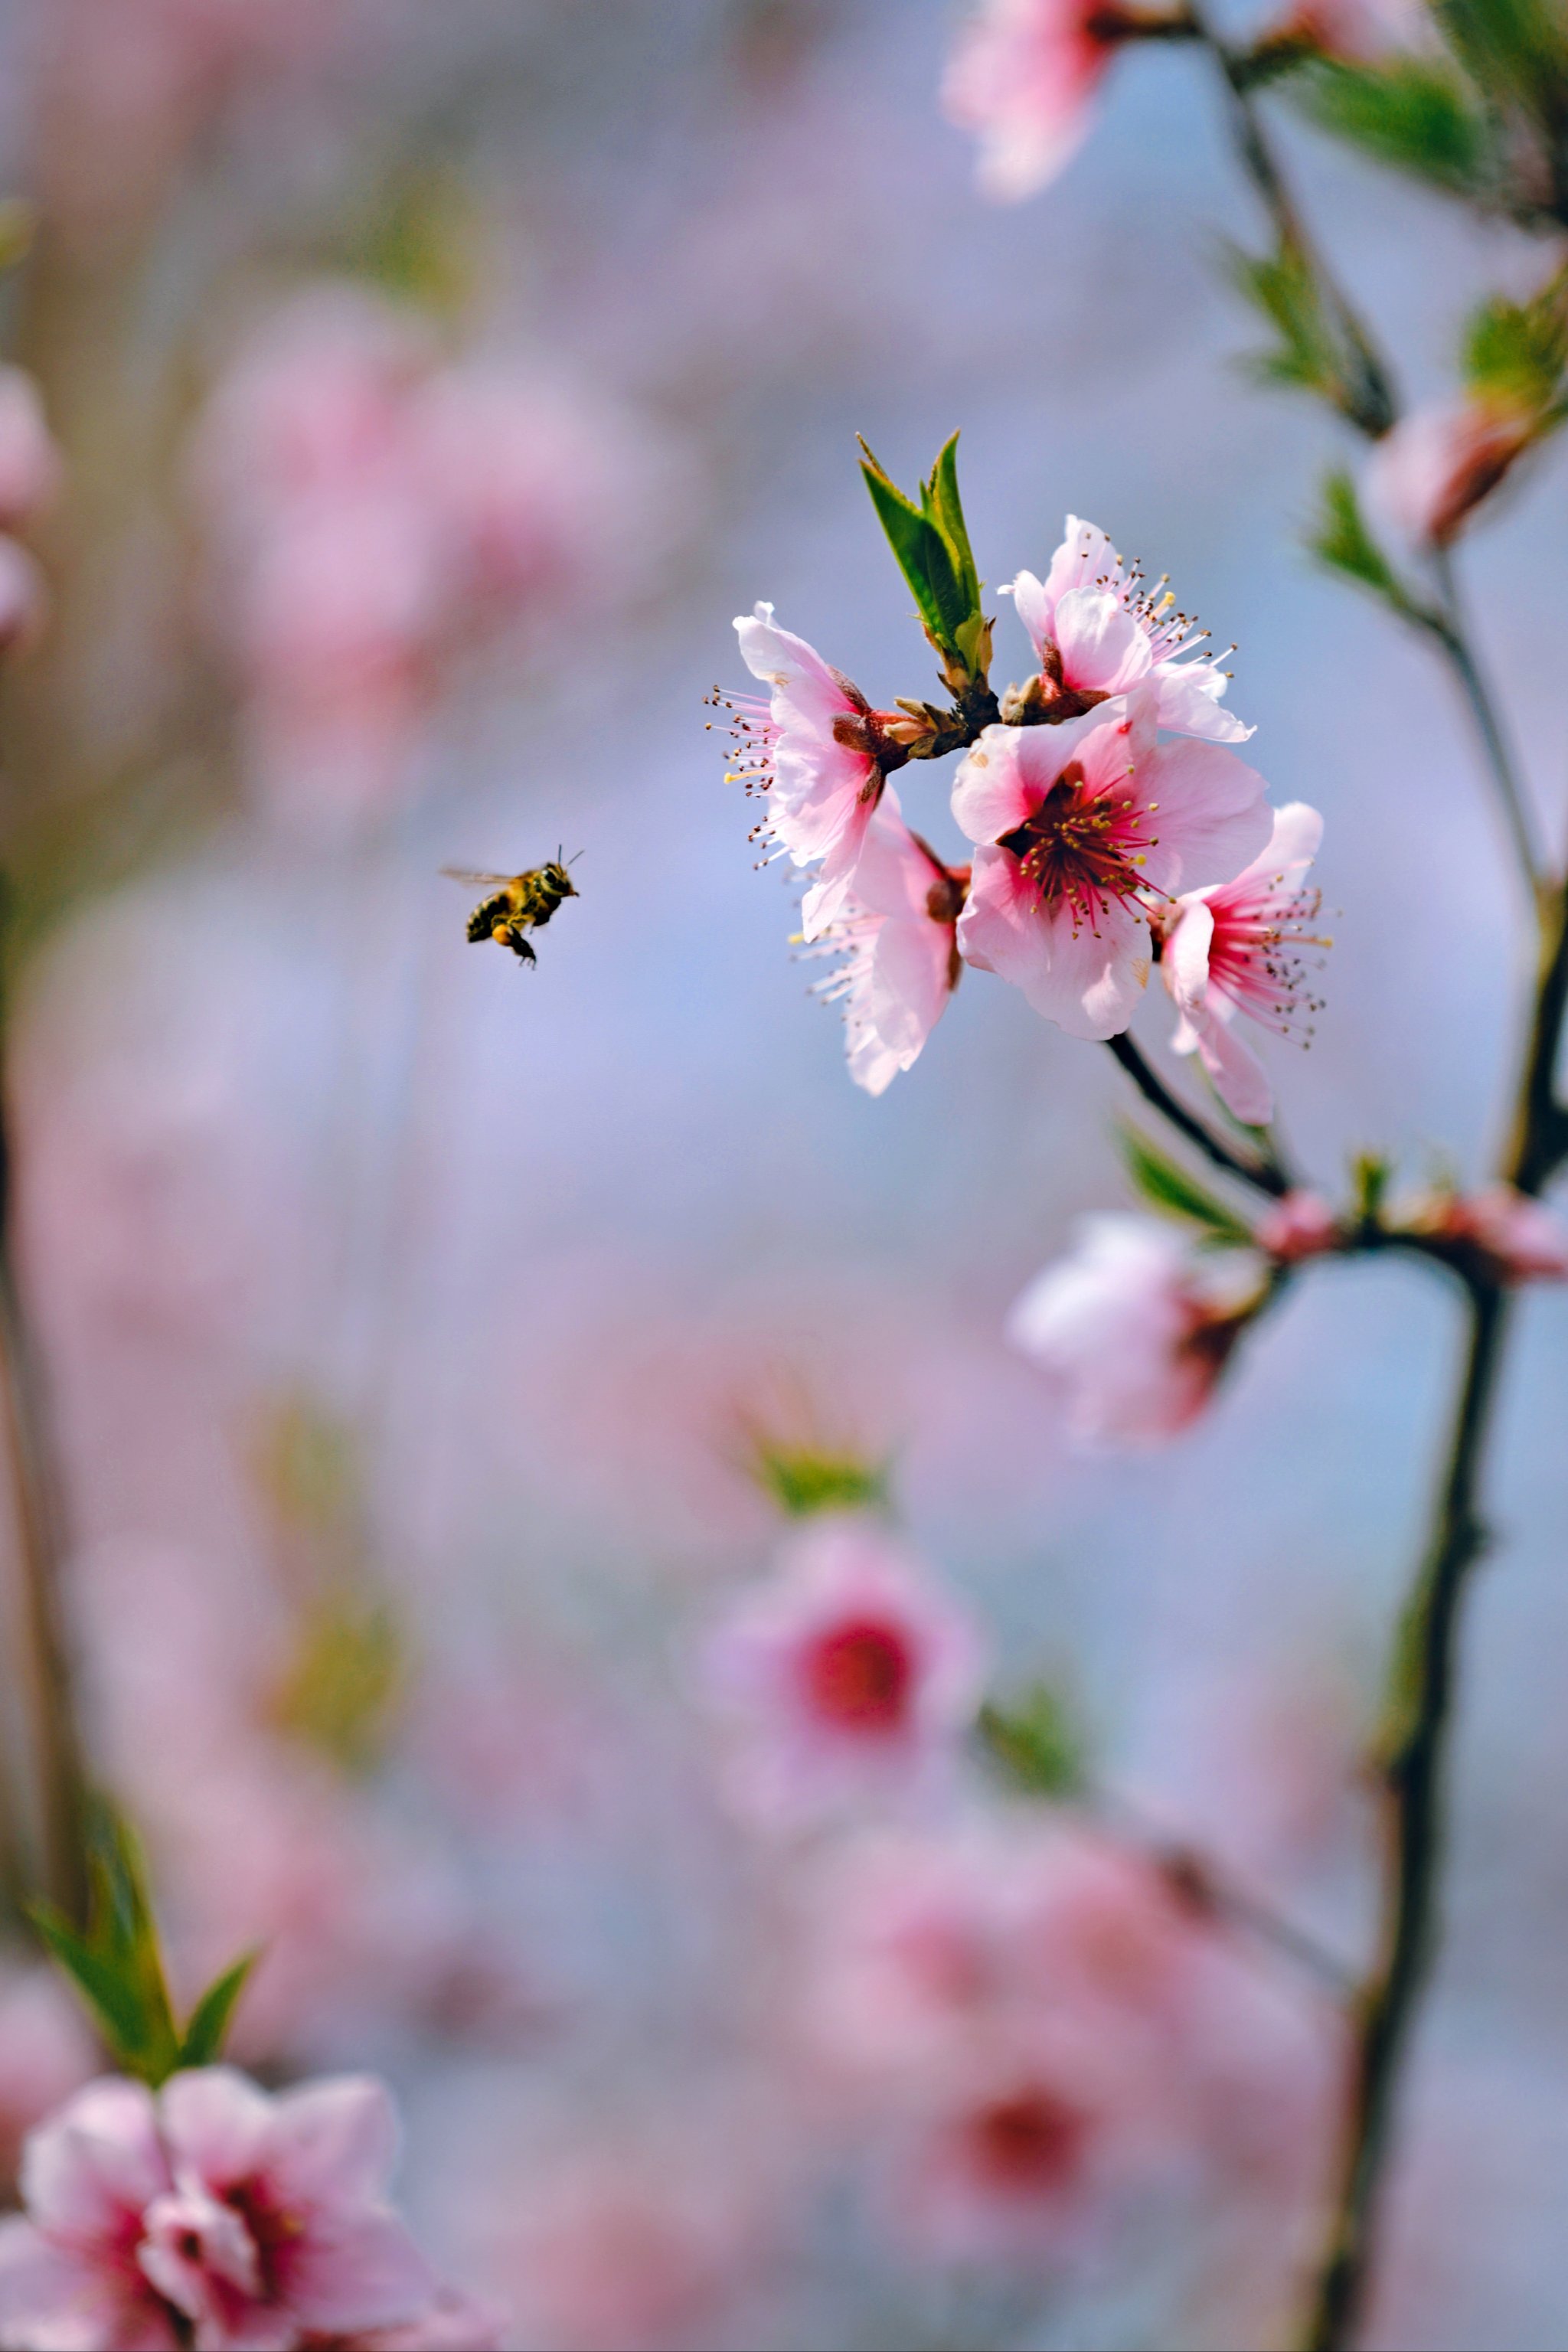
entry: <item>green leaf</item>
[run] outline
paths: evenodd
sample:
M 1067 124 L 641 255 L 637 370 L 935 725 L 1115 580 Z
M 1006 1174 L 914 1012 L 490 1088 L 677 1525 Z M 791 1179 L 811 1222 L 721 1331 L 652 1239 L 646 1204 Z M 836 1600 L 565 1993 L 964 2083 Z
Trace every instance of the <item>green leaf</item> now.
M 1322 127 L 1380 163 L 1453 194 L 1478 195 L 1489 191 L 1496 168 L 1489 122 L 1463 79 L 1447 64 L 1407 56 L 1376 68 L 1323 61 L 1290 85 L 1313 119 Z
M 1473 392 L 1528 413 L 1545 411 L 1557 396 L 1568 358 L 1568 278 L 1560 271 L 1535 295 L 1521 304 L 1499 297 L 1479 306 L 1467 324 L 1460 359 L 1465 378 Z
M 212 2064 L 220 2055 L 234 2008 L 260 1955 L 258 1948 L 244 1955 L 213 1982 L 202 1995 L 188 2019 L 178 2053 L 177 2064 L 184 2069 Z
M 158 2052 L 137 1989 L 113 1962 L 76 1934 L 63 1916 L 42 1902 L 28 1906 L 28 1915 L 52 1955 L 73 1981 L 101 2030 L 107 2045 L 125 2071 L 151 2082 L 162 2081 L 169 2067 L 158 2072 Z M 171 2032 L 169 2055 L 174 2049 Z
M 1351 1164 L 1352 1195 L 1358 1217 L 1366 1223 L 1376 1224 L 1380 1220 L 1392 1173 L 1390 1163 L 1380 1154 L 1365 1151 L 1355 1154 Z
M 927 482 L 921 486 L 921 509 L 935 521 L 943 537 L 956 571 L 961 592 L 968 611 L 978 614 L 981 588 L 963 512 L 957 478 L 957 446 L 960 436 L 956 430 L 943 446 Z
M 1019 1791 L 1035 1796 L 1057 1799 L 1068 1798 L 1082 1790 L 1086 1778 L 1083 1739 L 1063 1698 L 1043 1681 L 1033 1685 L 1016 1705 L 1008 1708 L 988 1701 L 980 1710 L 976 1729 L 988 1759 Z
M 1323 478 L 1321 517 L 1306 536 L 1307 550 L 1326 566 L 1372 592 L 1405 618 L 1419 621 L 1430 619 L 1417 599 L 1399 578 L 1364 521 L 1353 482 L 1348 473 L 1337 468 Z
M 1226 270 L 1238 292 L 1264 317 L 1275 331 L 1275 343 L 1250 362 L 1255 373 L 1268 381 L 1317 393 L 1342 406 L 1344 370 L 1341 349 L 1322 310 L 1317 280 L 1296 248 L 1285 246 L 1274 256 L 1251 256 L 1237 247 L 1226 249 Z
M 33 1904 L 28 1911 L 46 1946 L 79 1992 L 122 2070 L 156 2087 L 181 2065 L 207 2063 L 217 2053 L 230 2014 L 257 1956 L 251 1953 L 234 1965 L 202 1996 L 183 2036 L 175 2025 L 141 1848 L 130 1827 L 101 1801 L 94 1807 L 88 1827 L 89 1926 L 83 1934 L 49 1904 Z
M 1161 1213 L 1198 1224 L 1212 1240 L 1228 1245 L 1248 1245 L 1253 1239 L 1249 1226 L 1135 1129 L 1128 1127 L 1122 1129 L 1121 1140 L 1126 1167 L 1134 1188 L 1148 1203 Z
M 835 1449 L 807 1443 L 793 1444 L 757 1433 L 752 1440 L 747 1466 L 758 1484 L 788 1516 L 800 1518 L 828 1512 L 885 1509 L 888 1504 L 889 1464 L 874 1463 L 847 1449 Z
M 1451 47 L 1486 100 L 1499 110 L 1518 109 L 1550 134 L 1560 131 L 1568 100 L 1568 27 L 1552 0 L 1436 0 L 1436 16 Z
M 931 475 L 921 487 L 921 501 L 918 505 L 897 487 L 862 437 L 861 467 L 872 501 L 930 637 L 942 652 L 972 670 L 984 623 L 979 605 L 979 586 L 958 494 L 955 457 L 956 434 L 945 444 Z

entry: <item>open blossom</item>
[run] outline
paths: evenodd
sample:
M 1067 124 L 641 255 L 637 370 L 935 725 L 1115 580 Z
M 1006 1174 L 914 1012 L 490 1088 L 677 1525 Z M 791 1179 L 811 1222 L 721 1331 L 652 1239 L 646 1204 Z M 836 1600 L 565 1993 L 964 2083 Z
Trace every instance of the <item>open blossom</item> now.
M 113 2076 L 90 2083 L 28 2137 L 21 2173 L 26 2216 L 0 2224 L 0 2343 L 19 2352 L 164 2352 L 189 2342 L 200 2352 L 289 2352 L 310 2344 L 375 2345 L 415 2325 L 440 2309 L 438 2288 L 385 2194 L 396 2150 L 396 2122 L 384 2087 L 370 2078 L 340 2077 L 272 2095 L 231 2068 L 218 2066 L 175 2074 L 156 2095 L 141 2084 Z
M 1099 528 L 1070 514 L 1044 583 L 1027 570 L 1017 573 L 1009 589 L 1042 669 L 1030 696 L 1047 718 L 1065 719 L 1147 680 L 1153 686 L 1158 725 L 1172 731 L 1229 743 L 1245 740 L 1254 731 L 1221 705 L 1229 679 L 1215 661 L 1194 651 L 1204 638 L 1189 616 L 1176 611 L 1170 593 L 1149 594 Z
M 766 828 L 801 867 L 820 861 L 819 875 L 805 911 L 805 937 L 816 938 L 841 910 L 887 772 L 908 757 L 858 689 L 802 639 L 774 624 L 772 605 L 764 603 L 734 623 L 746 666 L 772 689 L 767 706 L 742 701 L 732 706 L 753 761 L 741 772 L 752 789 L 767 793 Z
M 1068 162 L 1088 131 L 1090 104 L 1118 45 L 1132 28 L 1127 11 L 1098 0 L 985 0 L 962 34 L 946 75 L 942 99 L 950 120 L 980 138 L 979 180 L 985 194 L 1003 201 L 1023 198 L 1048 184 Z
M 1321 895 L 1303 881 L 1321 840 L 1322 818 L 1307 804 L 1292 802 L 1275 813 L 1271 839 L 1260 856 L 1231 882 L 1182 895 L 1166 920 L 1162 972 L 1181 1015 L 1172 1047 L 1179 1054 L 1197 1053 L 1226 1105 L 1239 1120 L 1265 1125 L 1273 1115 L 1273 1091 L 1254 1051 L 1232 1028 L 1237 1012 L 1280 1035 L 1298 1034 L 1301 1015 L 1320 1009 L 1306 989 L 1301 949 L 1331 943 L 1309 929 L 1319 914 Z
M 988 726 L 958 771 L 952 813 L 976 848 L 968 898 L 956 934 L 962 956 L 1018 986 L 1034 1007 L 1076 1037 L 1106 1039 L 1128 1027 L 1148 978 L 1152 949 L 1143 894 L 1163 897 L 1230 877 L 1263 846 L 1270 825 L 1260 777 L 1227 749 L 1194 740 L 1158 743 L 1153 691 L 1146 685 L 1059 726 Z
M 703 1661 L 708 1691 L 737 1727 L 734 1790 L 746 1809 L 782 1819 L 806 1814 L 850 1797 L 909 1794 L 941 1779 L 979 1701 L 983 1663 L 978 1633 L 967 1612 L 879 1530 L 847 1518 L 824 1521 L 793 1543 L 773 1580 L 741 1599 L 708 1640 Z
M 826 929 L 812 920 L 819 884 L 805 896 L 805 934 L 818 937 L 817 952 L 842 954 L 838 969 L 817 988 L 826 1000 L 844 1002 L 848 1066 L 854 1081 L 876 1097 L 916 1060 L 946 1004 L 962 970 L 954 938 L 967 877 L 951 872 L 904 823 L 896 793 L 889 785 L 867 828 L 851 884 Z
M 1022 1294 L 1009 1315 L 1008 1336 L 1050 1378 L 1061 1395 L 1070 1433 L 1086 1445 L 1152 1444 L 1178 1433 L 1201 1414 L 1239 1336 L 1261 1300 L 1257 1273 L 1201 1261 L 1179 1232 L 1150 1218 L 1106 1213 L 1082 1219 L 1079 1244 L 1071 1255 L 1047 1268 Z
M 1568 1280 L 1568 1225 L 1538 1201 L 1502 1182 L 1467 1195 L 1444 1191 L 1422 1204 L 1409 1221 L 1415 1230 L 1473 1245 L 1489 1263 L 1496 1278 L 1510 1283 L 1536 1279 Z
M 1474 396 L 1459 403 L 1419 409 L 1402 419 L 1376 444 L 1366 468 L 1367 502 L 1375 514 L 1414 543 L 1446 546 L 1454 539 L 1471 512 L 1498 486 L 1535 436 L 1539 420 L 1515 404 Z

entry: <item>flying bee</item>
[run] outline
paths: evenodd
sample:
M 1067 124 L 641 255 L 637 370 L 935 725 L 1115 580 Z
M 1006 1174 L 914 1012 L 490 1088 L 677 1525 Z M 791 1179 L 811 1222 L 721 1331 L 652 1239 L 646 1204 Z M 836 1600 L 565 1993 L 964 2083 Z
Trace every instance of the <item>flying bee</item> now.
M 528 932 L 544 926 L 565 898 L 578 895 L 559 850 L 555 860 L 512 876 L 450 867 L 442 870 L 450 878 L 488 891 L 468 919 L 467 937 L 471 944 L 490 940 L 508 948 L 524 965 L 536 965 L 537 958 Z

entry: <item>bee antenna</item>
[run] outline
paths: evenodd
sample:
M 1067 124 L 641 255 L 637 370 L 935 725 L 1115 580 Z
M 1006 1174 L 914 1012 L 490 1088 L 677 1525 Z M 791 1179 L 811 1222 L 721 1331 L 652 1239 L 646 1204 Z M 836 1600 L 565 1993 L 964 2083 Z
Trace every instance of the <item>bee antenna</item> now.
M 558 862 L 563 862 L 569 867 L 578 860 L 584 853 L 574 853 L 572 858 L 561 861 L 560 852 L 558 849 Z

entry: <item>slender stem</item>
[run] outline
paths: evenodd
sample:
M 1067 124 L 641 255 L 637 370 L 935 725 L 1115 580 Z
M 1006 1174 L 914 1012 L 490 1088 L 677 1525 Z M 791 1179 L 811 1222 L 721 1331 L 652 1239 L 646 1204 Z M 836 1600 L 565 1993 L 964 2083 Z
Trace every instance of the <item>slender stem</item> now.
M 83 1822 L 87 1779 L 72 1694 L 60 1604 L 59 1570 L 65 1548 L 59 1484 L 41 1373 L 17 1277 L 14 1244 L 14 1163 L 5 1067 L 0 1059 L 0 1447 L 5 1456 L 12 1497 L 20 1603 L 20 1673 L 32 1735 L 37 1833 L 36 1891 L 43 1892 L 72 1918 L 81 1917 L 85 1902 Z M 0 1047 L 5 1038 L 5 1004 L 0 997 Z
M 1390 373 L 1360 315 L 1330 272 L 1312 242 L 1274 152 L 1260 112 L 1246 56 L 1227 47 L 1194 9 L 1194 21 L 1225 82 L 1232 137 L 1239 160 L 1272 222 L 1281 249 L 1292 255 L 1314 281 L 1322 308 L 1338 328 L 1348 372 L 1342 379 L 1337 404 L 1351 424 L 1372 439 L 1381 437 L 1395 421 L 1399 409 Z
M 1118 1791 L 1099 1783 L 1086 1791 L 1091 1811 L 1154 1861 L 1179 1895 L 1204 1911 L 1212 1913 L 1283 1954 L 1339 2000 L 1349 1999 L 1354 1980 L 1346 1965 L 1314 1937 L 1246 1886 L 1229 1872 Z
M 1436 1933 L 1436 1889 L 1443 1852 L 1442 1783 L 1454 1684 L 1459 1609 L 1473 1569 L 1487 1547 L 1478 1496 L 1509 1319 L 1510 1297 L 1495 1283 L 1471 1274 L 1468 1282 L 1468 1340 L 1429 1541 L 1397 1644 L 1381 1790 L 1389 1854 L 1378 1955 L 1355 2004 L 1352 2069 L 1330 2227 L 1304 2340 L 1312 2352 L 1339 2352 L 1352 2340 L 1366 2294 L 1397 2081 Z M 1504 1173 L 1522 1192 L 1538 1193 L 1568 1152 L 1568 1117 L 1556 1097 L 1555 1076 L 1568 1003 L 1568 883 L 1541 896 L 1542 938 L 1532 1011 Z
M 1542 886 L 1543 862 L 1523 789 L 1491 692 L 1468 638 L 1449 552 L 1445 549 L 1434 552 L 1433 566 L 1442 594 L 1441 609 L 1432 614 L 1428 624 L 1468 705 L 1519 865 L 1532 895 L 1538 898 Z
M 1265 1159 L 1244 1154 L 1231 1148 L 1167 1089 L 1127 1032 L 1107 1040 L 1110 1051 L 1147 1101 L 1173 1127 L 1216 1166 L 1244 1182 L 1278 1199 L 1292 1190 L 1292 1178 L 1273 1151 Z
M 1332 2219 L 1303 2343 L 1313 2352 L 1335 2352 L 1351 2341 L 1363 2305 L 1396 2086 L 1435 1940 L 1436 1887 L 1443 1853 L 1442 1778 L 1453 1691 L 1460 1606 L 1473 1569 L 1488 1546 L 1477 1496 L 1510 1306 L 1508 1295 L 1493 1283 L 1471 1289 L 1464 1366 L 1429 1543 L 1401 1632 L 1380 1791 L 1388 1853 L 1388 1884 L 1378 1955 L 1353 2004 L 1355 2041 Z

